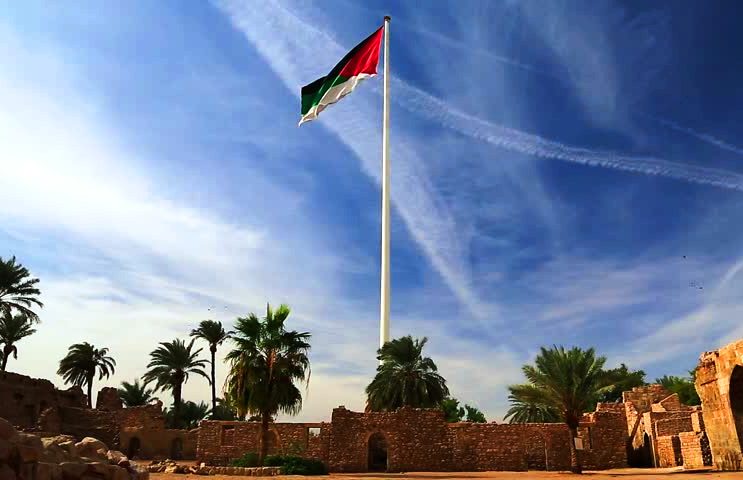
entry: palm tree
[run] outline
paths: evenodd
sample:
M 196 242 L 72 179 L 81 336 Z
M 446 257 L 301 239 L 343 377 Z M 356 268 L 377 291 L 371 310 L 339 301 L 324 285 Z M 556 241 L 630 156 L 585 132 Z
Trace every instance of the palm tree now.
M 427 342 L 428 338 L 414 339 L 410 336 L 406 336 L 386 342 L 378 351 L 377 359 L 381 361 L 377 369 L 377 373 L 372 381 L 366 388 L 368 408 L 374 411 L 391 411 L 404 406 L 408 406 L 420 408 L 432 408 L 438 406 L 449 394 L 445 379 L 438 374 L 436 365 L 431 358 L 422 356 L 422 351 Z
M 94 346 L 84 341 L 83 343 L 70 346 L 67 354 L 60 362 L 57 374 L 62 376 L 65 382 L 80 386 L 87 385 L 88 407 L 92 408 L 92 390 L 93 380 L 97 370 L 99 375 L 99 380 L 107 378 L 114 373 L 116 363 L 114 359 L 108 355 L 108 348 L 102 348 L 98 349 Z
M 148 404 L 148 403 L 156 398 L 153 395 L 154 391 L 152 389 L 148 389 L 145 384 L 140 384 L 139 380 L 135 380 L 133 384 L 125 381 L 121 382 L 121 387 L 117 389 L 120 397 L 123 403 L 126 407 L 140 406 Z
M 223 327 L 221 322 L 210 320 L 205 320 L 200 323 L 198 328 L 191 331 L 190 336 L 205 340 L 209 345 L 211 356 L 211 383 L 212 405 L 212 411 L 216 411 L 217 407 L 216 387 L 215 368 L 215 359 L 217 348 L 220 345 L 227 339 L 232 332 L 226 332 Z
M 234 333 L 231 338 L 236 347 L 227 354 L 226 358 L 230 363 L 230 369 L 225 385 L 226 395 L 237 405 L 237 413 L 241 418 L 247 414 L 261 415 L 261 438 L 258 464 L 262 465 L 267 453 L 268 443 L 269 424 L 273 416 L 280 412 L 295 415 L 302 409 L 302 394 L 294 382 L 309 382 L 310 372 L 310 364 L 308 354 L 310 347 L 309 340 L 311 336 L 308 332 L 286 331 L 285 323 L 290 313 L 290 308 L 283 304 L 274 311 L 267 304 L 266 315 L 262 320 L 252 313 L 247 317 L 237 319 Z
M 204 401 L 197 403 L 190 401 L 182 402 L 179 415 L 180 417 L 180 423 L 183 428 L 190 430 L 199 427 L 199 422 L 207 417 L 209 413 L 209 407 Z M 176 410 L 172 408 L 165 413 L 166 421 L 171 427 L 176 428 L 174 415 Z
M 28 269 L 16 262 L 16 258 L 12 257 L 8 260 L 4 260 L 0 256 L 0 313 L 11 313 L 12 308 L 28 317 L 32 322 L 39 322 L 39 316 L 30 308 L 34 305 L 41 308 L 44 304 L 36 298 L 40 294 L 40 290 L 35 285 L 40 281 L 36 278 L 31 278 Z
M 174 426 L 178 427 L 180 423 L 180 412 L 183 384 L 187 382 L 190 374 L 201 375 L 209 381 L 209 377 L 203 369 L 207 361 L 197 358 L 202 349 L 193 350 L 194 339 L 187 345 L 184 340 L 176 339 L 170 342 L 161 342 L 159 347 L 150 353 L 151 359 L 148 365 L 148 370 L 142 378 L 146 385 L 154 381 L 155 385 L 154 391 L 172 391 L 174 399 L 173 410 Z
M 571 472 L 582 473 L 581 463 L 573 439 L 577 437 L 577 429 L 583 413 L 595 404 L 597 397 L 612 387 L 610 377 L 603 369 L 606 357 L 597 357 L 593 348 L 585 350 L 575 347 L 568 350 L 562 347 L 554 346 L 550 349 L 542 347 L 533 365 L 524 365 L 522 369 L 529 383 L 510 386 L 511 398 L 515 403 L 515 407 L 519 407 L 519 402 L 537 406 L 542 409 L 559 414 L 560 419 L 567 424 L 571 435 L 570 447 L 571 461 Z
M 511 402 L 511 406 L 503 418 L 511 423 L 557 423 L 561 421 L 559 414 L 551 407 L 527 401 L 521 400 L 517 395 L 512 392 L 509 396 L 509 401 Z
M 11 315 L 7 310 L 0 317 L 0 344 L 4 345 L 2 349 L 2 359 L 0 359 L 0 370 L 6 371 L 7 363 L 11 353 L 16 360 L 17 358 L 17 348 L 15 343 L 26 337 L 31 335 L 37 331 L 32 328 L 32 321 L 24 314 Z

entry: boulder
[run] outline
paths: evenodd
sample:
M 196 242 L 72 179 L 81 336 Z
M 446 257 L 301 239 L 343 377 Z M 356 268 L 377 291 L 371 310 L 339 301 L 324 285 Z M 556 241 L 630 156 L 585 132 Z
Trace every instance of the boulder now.
M 60 464 L 63 480 L 80 480 L 87 470 L 87 465 L 83 463 L 71 462 L 64 462 Z
M 122 466 L 121 464 L 125 462 L 128 467 L 129 462 L 128 458 L 120 451 L 112 450 L 107 451 L 107 458 L 110 464 Z
M 77 461 L 80 457 L 75 446 L 74 438 L 67 435 L 60 435 L 58 436 L 41 438 L 44 449 L 41 460 L 45 462 L 54 463 L 61 463 L 65 461 Z
M 16 439 L 17 443 L 16 447 L 21 463 L 31 463 L 38 462 L 43 454 L 44 448 L 41 440 L 37 435 L 23 433 L 19 433 Z
M 88 469 L 86 474 L 92 474 L 92 476 L 102 478 L 108 478 L 110 470 L 109 467 L 111 466 L 107 463 L 99 462 L 94 462 L 92 463 L 88 463 Z
M 3 418 L 0 418 L 0 439 L 8 440 L 12 440 L 17 434 L 16 430 L 11 423 Z
M 96 461 L 101 460 L 108 461 L 107 457 L 108 447 L 101 441 L 92 437 L 85 437 L 79 442 L 75 444 L 76 449 L 81 457 L 86 457 Z
M 127 469 L 112 465 L 109 466 L 110 470 L 110 480 L 131 480 L 130 474 Z
M 37 465 L 36 475 L 35 480 L 62 480 L 62 473 L 61 469 L 59 465 L 55 463 L 39 462 Z
M 0 480 L 16 480 L 16 475 L 14 471 L 6 464 L 0 464 Z

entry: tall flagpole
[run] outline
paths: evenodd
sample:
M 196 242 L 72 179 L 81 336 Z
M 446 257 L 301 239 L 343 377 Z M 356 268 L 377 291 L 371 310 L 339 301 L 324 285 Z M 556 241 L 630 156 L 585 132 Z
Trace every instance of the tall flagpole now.
M 389 72 L 390 65 L 389 56 L 389 28 L 391 16 L 384 16 L 384 62 L 383 95 L 383 125 L 382 148 L 382 208 L 381 221 L 382 225 L 381 232 L 381 274 L 380 329 L 380 348 L 389 340 L 390 290 L 390 176 L 389 153 Z

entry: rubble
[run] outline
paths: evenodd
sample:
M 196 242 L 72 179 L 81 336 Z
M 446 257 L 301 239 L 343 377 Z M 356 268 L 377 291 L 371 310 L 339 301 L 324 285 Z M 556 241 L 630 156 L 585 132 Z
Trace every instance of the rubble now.
M 19 432 L 5 419 L 0 418 L 0 480 L 148 480 L 149 471 L 131 462 L 120 452 L 109 450 L 103 442 L 88 436 L 76 444 L 73 437 L 63 435 L 41 438 L 35 434 Z

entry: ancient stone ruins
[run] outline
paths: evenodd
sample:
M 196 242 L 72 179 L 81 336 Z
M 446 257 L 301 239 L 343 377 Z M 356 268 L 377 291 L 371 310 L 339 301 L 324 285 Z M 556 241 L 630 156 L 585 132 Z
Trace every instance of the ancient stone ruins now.
M 190 431 L 166 429 L 161 403 L 124 409 L 115 389 L 105 388 L 99 392 L 95 410 L 86 407 L 86 398 L 78 387 L 60 391 L 49 382 L 10 373 L 0 373 L 0 415 L 7 421 L 0 424 L 0 472 L 16 472 L 14 477 L 0 475 L 0 479 L 73 480 L 64 469 L 106 480 L 126 480 L 125 473 L 135 478 L 138 474 L 128 459 L 195 459 L 202 465 L 198 473 L 246 473 L 237 467 L 219 468 L 245 453 L 259 450 L 259 424 L 254 422 L 222 421 L 202 421 L 199 428 Z M 268 453 L 292 454 L 320 460 L 333 472 L 395 471 L 568 470 L 570 464 L 569 451 L 570 434 L 564 424 L 447 423 L 440 410 L 403 408 L 393 412 L 353 412 L 341 406 L 333 410 L 330 423 L 271 423 Z M 661 467 L 678 466 L 691 469 L 713 466 L 731 471 L 743 469 L 743 340 L 701 356 L 696 375 L 696 388 L 702 400 L 702 407 L 687 407 L 660 385 L 652 385 L 623 392 L 623 403 L 599 404 L 594 412 L 583 415 L 577 442 L 585 469 L 597 470 L 630 466 Z M 90 459 L 74 449 L 95 450 Z M 65 466 L 77 458 L 85 467 Z M 41 451 L 34 455 L 25 445 L 33 445 Z M 79 444 L 92 443 L 97 438 L 96 449 Z

